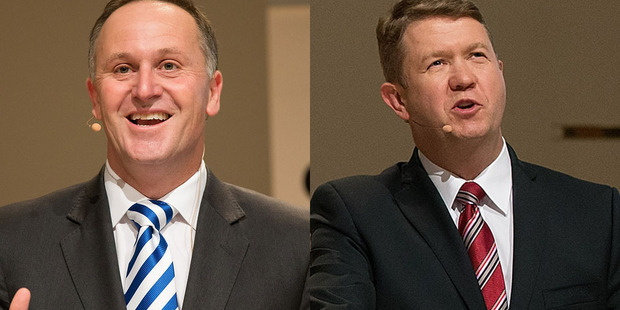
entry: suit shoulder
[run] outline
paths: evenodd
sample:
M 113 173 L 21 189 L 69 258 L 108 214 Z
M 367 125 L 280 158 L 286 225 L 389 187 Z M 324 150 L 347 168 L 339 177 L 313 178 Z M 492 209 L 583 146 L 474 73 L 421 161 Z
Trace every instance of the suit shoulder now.
M 274 220 L 305 225 L 309 222 L 308 209 L 300 206 L 296 206 L 263 194 L 252 190 L 228 183 L 223 183 L 228 189 L 232 196 L 248 216 L 255 217 L 263 217 L 270 218 L 273 224 Z
M 571 176 L 567 174 L 531 163 L 524 162 L 520 162 L 523 168 L 534 175 L 536 183 L 545 187 L 548 192 L 559 192 L 569 196 L 592 197 L 608 197 L 608 195 L 617 190 L 607 185 L 596 183 Z
M 313 194 L 311 202 L 311 210 L 317 209 L 319 205 L 331 205 L 335 203 L 342 203 L 349 208 L 364 209 L 368 207 L 374 207 L 388 204 L 394 200 L 394 195 L 402 189 L 402 169 L 406 163 L 399 163 L 386 169 L 382 172 L 376 175 L 360 175 L 347 177 L 330 181 L 318 187 Z
M 358 175 L 346 177 L 326 182 L 318 187 L 315 192 L 315 195 L 319 195 L 326 191 L 335 191 L 341 195 L 363 196 L 371 196 L 383 192 L 391 192 L 399 189 L 401 185 L 401 171 L 405 163 L 399 163 L 386 169 L 380 173 L 375 175 Z
M 82 183 L 58 190 L 40 197 L 34 199 L 13 203 L 0 208 L 0 219 L 5 219 L 26 216 L 32 216 L 36 214 L 44 213 L 48 212 L 59 213 L 66 215 L 74 204 L 70 203 L 83 195 L 87 182 Z
M 534 171 L 537 179 L 551 180 L 561 182 L 560 184 L 573 185 L 577 185 L 581 187 L 610 188 L 610 186 L 589 181 L 577 178 L 568 174 L 538 165 L 526 162 L 520 162 L 527 170 Z
M 41 227 L 48 226 L 53 227 L 61 223 L 64 223 L 72 209 L 82 200 L 88 197 L 86 193 L 89 182 L 92 184 L 92 181 L 77 184 L 49 193 L 40 197 L 10 204 L 0 208 L 0 229 L 2 237 L 9 238 L 13 237 L 13 232 L 23 231 L 25 229 L 31 230 L 35 226 L 45 232 L 48 237 L 52 232 Z M 61 230 L 54 230 L 55 233 Z

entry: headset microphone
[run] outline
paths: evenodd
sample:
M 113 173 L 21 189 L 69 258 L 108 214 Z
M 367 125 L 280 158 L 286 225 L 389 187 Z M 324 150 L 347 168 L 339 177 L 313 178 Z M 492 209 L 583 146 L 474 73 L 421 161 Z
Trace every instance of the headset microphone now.
M 94 123 L 90 126 L 91 128 L 94 132 L 99 132 L 101 129 L 101 125 L 98 123 Z
M 451 125 L 447 124 L 444 125 L 439 127 L 440 126 L 430 126 L 424 125 L 418 122 L 412 118 L 408 119 L 413 122 L 419 126 L 425 128 L 440 129 L 446 134 L 448 134 L 452 132 L 453 131 L 453 127 Z
M 381 87 L 381 93 L 385 103 L 389 105 L 400 117 L 406 109 L 406 105 L 403 101 L 398 90 L 394 84 L 385 82 Z M 445 134 L 449 134 L 453 132 L 453 128 L 450 124 L 445 124 L 441 126 L 429 126 L 421 124 L 411 117 L 404 122 L 409 122 L 409 120 L 421 127 L 426 128 L 441 129 Z
M 99 132 L 102 128 L 101 124 L 94 122 L 91 124 L 92 119 L 93 121 L 93 117 L 92 117 L 87 121 L 87 125 L 95 132 Z

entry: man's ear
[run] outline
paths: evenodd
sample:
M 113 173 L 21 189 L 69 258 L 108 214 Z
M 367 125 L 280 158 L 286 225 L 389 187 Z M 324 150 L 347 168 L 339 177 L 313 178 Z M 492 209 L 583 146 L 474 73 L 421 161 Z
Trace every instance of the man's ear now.
M 86 79 L 86 84 L 89 95 L 92 105 L 92 114 L 96 119 L 100 120 L 102 119 L 100 102 L 100 98 L 91 78 L 90 77 Z
M 206 111 L 205 111 L 208 116 L 212 116 L 216 115 L 219 111 L 220 107 L 220 97 L 222 89 L 223 83 L 223 78 L 221 72 L 216 70 L 211 79 L 209 83 L 209 88 L 210 92 L 208 100 L 206 107 Z
M 381 84 L 381 94 L 384 101 L 396 114 L 400 118 L 407 122 L 409 119 L 409 114 L 406 108 L 406 101 L 401 94 L 405 93 L 404 89 L 400 86 L 388 82 Z

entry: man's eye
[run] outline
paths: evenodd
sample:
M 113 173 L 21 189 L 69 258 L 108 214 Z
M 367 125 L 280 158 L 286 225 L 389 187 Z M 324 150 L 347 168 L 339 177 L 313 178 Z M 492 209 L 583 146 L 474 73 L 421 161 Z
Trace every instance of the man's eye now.
M 115 71 L 116 73 L 125 74 L 130 72 L 130 68 L 127 66 L 119 66 L 121 67 L 117 67 Z
M 440 60 L 436 60 L 432 62 L 428 67 L 429 70 L 431 67 L 438 66 L 442 65 L 444 63 Z
M 485 57 L 485 54 L 481 52 L 476 52 L 471 54 L 473 55 L 471 56 L 476 57 Z
M 163 65 L 163 69 L 166 70 L 173 70 L 177 68 L 177 66 L 175 64 L 171 63 L 168 62 Z

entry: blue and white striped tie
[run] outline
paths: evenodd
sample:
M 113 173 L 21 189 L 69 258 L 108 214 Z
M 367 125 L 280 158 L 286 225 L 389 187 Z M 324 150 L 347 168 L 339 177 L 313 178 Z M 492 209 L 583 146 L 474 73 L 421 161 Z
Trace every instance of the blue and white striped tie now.
M 128 209 L 127 215 L 135 224 L 139 230 L 132 257 L 128 265 L 125 283 L 125 298 L 127 309 L 178 309 L 173 266 L 171 255 L 166 241 L 159 231 L 172 220 L 177 211 L 163 201 L 152 200 L 141 203 L 136 203 Z

